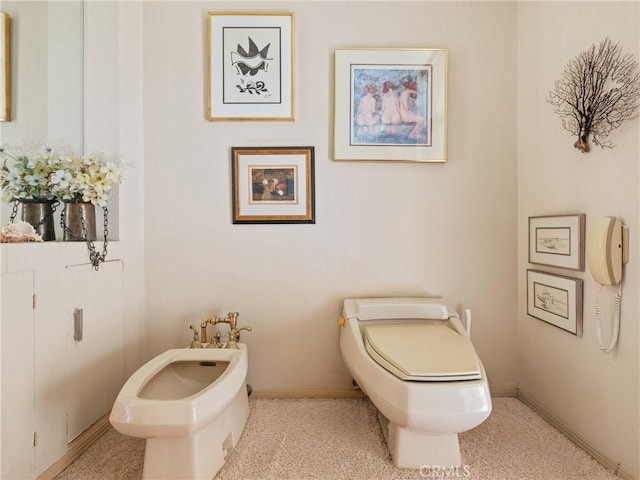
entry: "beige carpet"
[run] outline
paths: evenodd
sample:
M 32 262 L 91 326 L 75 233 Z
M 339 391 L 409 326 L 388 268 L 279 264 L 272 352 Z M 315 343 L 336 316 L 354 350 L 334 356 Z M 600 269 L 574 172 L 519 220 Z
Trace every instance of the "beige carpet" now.
M 242 438 L 226 464 L 216 476 L 216 480 L 297 480 L 307 479 L 330 480 L 404 480 L 432 478 L 462 478 L 476 480 L 614 480 L 619 478 L 604 468 L 524 404 L 513 398 L 495 398 L 492 416 L 479 427 L 459 436 L 464 464 L 457 472 L 416 471 L 400 469 L 393 466 L 378 423 L 375 409 L 367 399 L 251 399 L 249 419 Z M 58 476 L 56 480 L 137 480 L 141 478 L 144 444 L 143 440 L 127 438 L 111 429 L 102 437 L 78 460 Z

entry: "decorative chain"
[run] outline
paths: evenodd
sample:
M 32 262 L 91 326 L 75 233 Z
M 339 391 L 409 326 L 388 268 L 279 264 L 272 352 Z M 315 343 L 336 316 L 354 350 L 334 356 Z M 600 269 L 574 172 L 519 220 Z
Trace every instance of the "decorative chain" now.
M 106 261 L 108 246 L 108 210 L 106 206 L 102 206 L 103 212 L 103 235 L 104 235 L 102 252 L 98 252 L 93 241 L 88 239 L 88 233 L 85 220 L 84 211 L 80 208 L 80 217 L 82 238 L 86 243 L 90 261 L 94 269 L 98 272 L 100 263 Z M 61 214 L 61 226 L 66 233 L 71 236 L 77 237 L 77 235 L 70 231 L 65 224 L 65 211 L 63 210 Z
M 10 223 L 14 223 L 14 221 L 17 215 L 18 207 L 20 202 L 18 200 L 14 200 L 12 207 L 12 210 L 10 216 Z
M 36 229 L 44 224 L 55 213 L 56 209 L 60 202 L 55 198 L 51 203 L 51 211 L 44 216 L 37 224 L 33 225 L 34 229 Z M 12 207 L 12 210 L 10 216 L 10 223 L 14 223 L 17 213 L 20 202 L 19 200 L 14 200 Z

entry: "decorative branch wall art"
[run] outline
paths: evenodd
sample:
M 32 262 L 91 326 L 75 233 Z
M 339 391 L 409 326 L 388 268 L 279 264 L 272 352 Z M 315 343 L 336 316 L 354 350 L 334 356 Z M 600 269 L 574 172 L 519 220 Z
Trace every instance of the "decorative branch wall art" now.
M 623 54 L 621 46 L 606 38 L 598 45 L 594 45 L 568 62 L 564 67 L 561 79 L 556 81 L 554 88 L 549 94 L 547 101 L 554 106 L 554 112 L 562 118 L 563 127 L 578 138 L 573 146 L 584 153 L 589 151 L 588 139 L 591 134 L 593 143 L 603 148 L 612 148 L 613 144 L 606 140 L 609 134 L 627 120 L 635 119 L 638 115 L 640 91 L 640 74 L 638 70 L 638 63 L 631 54 Z

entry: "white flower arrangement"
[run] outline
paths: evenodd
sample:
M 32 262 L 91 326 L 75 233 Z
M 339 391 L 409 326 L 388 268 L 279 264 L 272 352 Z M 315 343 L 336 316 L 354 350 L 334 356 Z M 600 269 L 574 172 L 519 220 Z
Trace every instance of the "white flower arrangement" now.
M 3 191 L 2 198 L 5 202 L 20 200 L 50 200 L 57 198 L 66 201 L 75 201 L 90 202 L 95 205 L 106 206 L 113 192 L 113 187 L 122 181 L 122 167 L 120 163 L 109 160 L 101 153 L 79 156 L 68 148 L 45 146 L 15 148 L 8 146 L 0 147 L 0 157 L 2 164 L 0 171 L 0 185 Z
M 104 206 L 108 203 L 113 191 L 113 187 L 122 181 L 122 168 L 120 164 L 109 160 L 100 152 L 80 157 L 74 154 L 68 155 L 62 158 L 62 168 L 56 172 L 51 178 L 53 192 L 59 198 L 66 201 L 77 201 L 90 202 L 95 205 Z
M 4 146 L 0 147 L 0 157 L 2 164 L 0 171 L 0 185 L 3 191 L 2 199 L 7 202 L 18 200 L 52 200 L 55 196 L 52 190 L 53 184 L 51 180 L 56 171 L 61 168 L 62 160 L 52 147 L 45 145 L 39 146 L 16 147 Z

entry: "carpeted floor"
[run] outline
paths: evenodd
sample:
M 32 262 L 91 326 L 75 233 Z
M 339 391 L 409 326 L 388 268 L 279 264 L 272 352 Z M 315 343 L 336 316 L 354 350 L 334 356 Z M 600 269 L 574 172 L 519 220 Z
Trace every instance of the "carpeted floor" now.
M 431 478 L 462 478 L 474 480 L 614 480 L 620 478 L 605 469 L 528 407 L 515 398 L 495 398 L 493 412 L 489 419 L 475 429 L 459 435 L 464 464 L 456 471 L 414 470 L 398 469 L 393 466 L 378 423 L 375 409 L 367 399 L 251 399 L 249 419 L 242 437 L 225 465 L 216 476 L 216 480 L 407 480 Z M 58 476 L 55 480 L 137 480 L 141 478 L 145 441 L 122 436 L 112 428 L 79 459 Z

